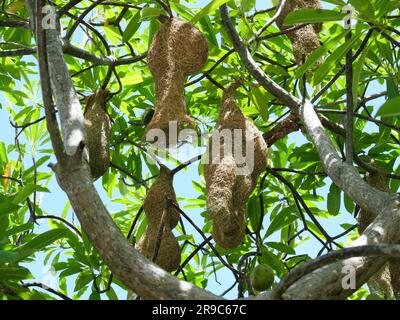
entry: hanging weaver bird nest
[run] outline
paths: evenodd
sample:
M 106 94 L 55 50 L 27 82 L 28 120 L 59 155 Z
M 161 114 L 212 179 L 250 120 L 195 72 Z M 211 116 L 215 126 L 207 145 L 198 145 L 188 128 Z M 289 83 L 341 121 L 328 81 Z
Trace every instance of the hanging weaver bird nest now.
M 301 65 L 313 51 L 320 47 L 320 43 L 318 34 L 322 28 L 322 24 L 309 24 L 299 29 L 292 31 L 287 34 L 292 43 L 294 56 L 297 64 Z M 280 15 L 278 16 L 277 21 L 278 26 L 282 31 L 288 29 L 288 26 L 284 26 L 284 21 L 288 14 L 299 9 L 307 8 L 316 9 L 321 9 L 321 4 L 319 0 L 288 0 L 285 4 Z M 322 62 L 318 60 L 317 65 Z
M 268 155 L 267 145 L 260 132 L 250 120 L 244 116 L 233 98 L 235 90 L 241 83 L 237 81 L 227 88 L 224 92 L 216 129 L 210 139 L 208 144 L 204 166 L 204 172 L 207 194 L 207 207 L 210 218 L 213 222 L 213 237 L 217 244 L 226 249 L 235 248 L 243 242 L 245 236 L 247 215 L 246 210 L 246 203 L 256 185 L 257 178 L 266 167 Z M 233 150 L 238 147 L 242 149 L 240 155 L 226 150 Z M 240 138 L 234 139 L 235 131 L 240 133 Z M 232 139 L 226 138 L 230 135 Z
M 108 115 L 106 111 L 106 99 L 110 96 L 110 92 L 99 88 L 95 93 L 86 99 L 86 106 L 84 114 L 86 137 L 86 143 L 88 147 L 89 155 L 89 164 L 92 177 L 95 181 L 106 172 L 110 165 L 110 157 L 109 153 L 111 132 L 111 123 Z
M 179 267 L 181 258 L 181 250 L 177 240 L 172 233 L 172 229 L 178 224 L 179 218 L 179 214 L 173 206 L 166 204 L 170 201 L 177 205 L 176 196 L 173 187 L 173 174 L 169 169 L 161 164 L 159 177 L 149 190 L 144 201 L 143 208 L 148 221 L 148 227 L 140 239 L 137 247 L 138 251 L 148 258 L 156 263 L 162 268 L 169 272 L 176 270 Z
M 368 285 L 372 293 L 382 296 L 386 299 L 395 298 L 396 300 L 400 292 L 400 263 L 390 262 L 383 266 L 380 270 L 369 279 Z M 384 192 L 389 192 L 387 172 L 374 162 L 369 165 L 374 168 L 377 172 L 369 172 L 366 176 L 366 181 L 374 188 Z M 362 209 L 360 212 L 358 219 L 358 227 L 360 235 L 374 220 L 377 216 L 375 213 Z
M 206 40 L 203 34 L 193 25 L 187 22 L 183 22 L 175 18 L 165 20 L 160 29 L 155 35 L 150 46 L 148 53 L 148 65 L 155 81 L 156 97 L 156 101 L 155 112 L 146 128 L 146 134 L 153 129 L 161 129 L 165 134 L 166 139 L 165 144 L 162 142 L 158 142 L 159 146 L 164 147 L 169 145 L 169 139 L 170 133 L 169 126 L 170 122 L 176 121 L 177 131 L 190 127 L 194 127 L 194 122 L 186 113 L 184 97 L 184 83 L 187 76 L 196 72 L 202 68 L 206 62 L 208 57 L 208 49 Z

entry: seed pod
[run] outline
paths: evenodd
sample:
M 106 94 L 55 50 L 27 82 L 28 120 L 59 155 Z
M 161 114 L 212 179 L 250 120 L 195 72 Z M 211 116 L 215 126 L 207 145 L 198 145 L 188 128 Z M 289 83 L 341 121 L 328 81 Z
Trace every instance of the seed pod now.
M 178 132 L 185 127 L 194 127 L 194 121 L 186 114 L 184 98 L 184 81 L 187 76 L 201 69 L 207 60 L 208 54 L 208 49 L 206 40 L 203 34 L 193 25 L 187 22 L 183 22 L 175 18 L 165 20 L 160 29 L 155 35 L 150 46 L 148 53 L 148 65 L 155 81 L 156 99 L 155 113 L 146 128 L 146 134 L 153 129 L 160 129 L 166 134 L 166 145 L 159 145 L 164 147 L 169 145 L 169 123 L 173 121 L 177 121 L 177 126 Z
M 207 192 L 207 205 L 209 217 L 213 222 L 213 238 L 222 247 L 226 249 L 235 248 L 243 242 L 246 231 L 246 221 L 247 217 L 246 206 L 248 199 L 255 187 L 258 176 L 266 168 L 268 155 L 268 148 L 260 132 L 250 120 L 242 114 L 234 99 L 234 91 L 241 84 L 237 81 L 224 91 L 217 127 L 210 139 L 208 144 L 204 166 L 204 174 Z M 241 154 L 229 152 L 241 147 Z M 241 138 L 235 138 L 235 132 L 240 134 Z M 248 171 L 242 170 L 247 166 Z M 220 136 L 224 138 L 221 142 Z
M 322 28 L 322 24 L 311 24 L 302 28 L 292 31 L 287 34 L 292 43 L 294 56 L 296 61 L 298 65 L 301 65 L 313 51 L 320 47 L 320 43 L 318 34 Z M 288 0 L 285 4 L 280 15 L 278 16 L 277 21 L 278 27 L 282 30 L 289 28 L 283 25 L 285 19 L 289 13 L 295 11 L 299 9 L 307 8 L 316 9 L 321 9 L 321 4 L 319 0 Z M 317 64 L 321 64 L 320 60 Z
M 84 113 L 86 137 L 89 154 L 89 165 L 93 179 L 96 180 L 106 172 L 110 165 L 109 145 L 111 134 L 111 123 L 106 111 L 106 99 L 110 96 L 110 92 L 99 88 L 95 93 L 87 98 L 85 111 Z
M 166 206 L 167 199 L 177 205 L 176 196 L 173 187 L 173 175 L 171 171 L 161 164 L 159 176 L 156 181 L 149 190 L 144 201 L 143 207 L 148 221 L 148 227 L 140 239 L 137 247 L 138 251 L 150 259 L 156 257 L 155 262 L 164 269 L 169 272 L 176 270 L 179 266 L 181 258 L 181 250 L 178 242 L 171 231 L 177 224 L 179 220 L 179 214 L 173 206 Z M 163 228 L 162 233 L 160 233 L 160 228 Z M 159 232 L 161 236 L 159 240 Z
M 397 298 L 400 292 L 400 263 L 390 262 L 386 264 L 375 274 L 368 280 L 368 285 L 372 293 L 380 295 L 386 299 Z M 384 192 L 389 192 L 387 172 L 373 161 L 370 166 L 374 168 L 376 172 L 367 173 L 366 177 L 366 181 L 374 188 Z M 367 210 L 361 209 L 358 219 L 358 225 L 359 233 L 361 233 L 376 219 L 376 214 Z

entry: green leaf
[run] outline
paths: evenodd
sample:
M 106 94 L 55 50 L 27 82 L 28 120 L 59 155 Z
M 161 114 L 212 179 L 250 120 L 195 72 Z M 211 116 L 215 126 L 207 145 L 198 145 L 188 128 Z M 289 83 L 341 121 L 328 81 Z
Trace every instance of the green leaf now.
M 273 220 L 267 230 L 265 235 L 265 239 L 267 237 L 276 231 L 280 229 L 289 224 L 297 219 L 297 216 L 296 216 L 292 214 L 288 214 L 288 211 L 284 210 L 282 210 Z
M 293 255 L 295 254 L 295 250 L 293 248 L 286 244 L 277 242 L 266 242 L 265 244 L 271 248 L 272 248 L 284 253 Z
M 250 97 L 257 109 L 263 120 L 267 122 L 269 117 L 268 110 L 268 106 L 267 101 L 268 101 L 266 92 L 262 90 L 258 87 L 251 87 L 251 92 Z
M 6 147 L 4 143 L 5 142 L 0 142 L 0 158 L 1 162 L 6 163 L 8 162 L 7 152 Z M 3 174 L 2 172 L 1 174 Z
M 303 9 L 300 9 L 289 13 L 284 21 L 284 25 L 287 26 L 295 24 L 310 23 L 320 23 L 324 22 L 333 21 L 343 20 L 346 15 L 340 12 L 335 11 L 331 10 L 321 9 L 314 9 L 307 8 Z
M 262 249 L 262 254 L 260 258 L 260 263 L 269 265 L 271 268 L 280 273 L 283 273 L 285 270 L 285 268 L 283 264 L 279 258 L 271 252 L 269 251 L 264 247 Z
M 249 218 L 252 229 L 254 231 L 258 230 L 260 222 L 260 217 L 261 213 L 258 196 L 254 196 L 249 199 L 247 207 L 248 213 Z
M 376 115 L 379 116 L 384 117 L 399 116 L 400 114 L 400 97 L 396 97 L 388 100 L 381 106 Z
M 352 85 L 353 93 L 353 100 L 355 105 L 357 105 L 358 97 L 358 89 L 359 83 L 361 76 L 362 69 L 364 65 L 365 60 L 369 51 L 370 47 L 368 46 L 369 47 L 365 48 L 361 55 L 358 59 L 353 68 L 353 81 Z
M 353 200 L 344 193 L 344 203 L 345 207 L 348 212 L 353 213 L 355 208 L 355 204 L 354 204 Z
M 335 45 L 343 38 L 346 33 L 347 32 L 342 32 L 341 34 L 327 41 L 323 45 L 312 52 L 303 65 L 302 65 L 296 70 L 295 75 L 296 78 L 299 79 L 303 76 L 305 72 L 311 68 L 318 60 L 320 58 L 325 54 L 328 53 L 331 48 Z
M 327 208 L 330 214 L 335 215 L 337 215 L 339 212 L 340 208 L 341 196 L 340 198 L 341 192 L 341 191 L 336 185 L 332 183 L 327 197 Z
M 6 263 L 13 264 L 16 260 L 16 253 L 2 250 L 0 250 L 0 263 Z
M 326 2 L 342 6 L 345 6 L 346 4 L 344 1 L 340 0 L 324 0 L 322 1 Z
M 335 50 L 322 64 L 316 71 L 314 77 L 314 83 L 318 83 L 322 82 L 327 74 L 331 71 L 335 69 L 335 67 L 336 63 L 340 61 L 343 57 L 352 47 L 354 43 L 358 40 L 359 36 L 360 35 L 354 35 L 351 39 L 350 41 L 346 41 Z
M 110 301 L 111 300 L 119 300 L 117 295 L 112 287 L 111 286 L 110 290 L 107 291 L 106 294 Z
M 140 22 L 141 14 L 139 10 L 133 17 L 128 24 L 124 32 L 123 33 L 122 41 L 125 43 L 126 42 L 128 42 L 138 29 L 140 25 Z
M 241 3 L 242 9 L 246 12 L 250 11 L 255 5 L 256 1 L 254 0 L 242 0 Z
M 5 236 L 11 236 L 28 230 L 33 229 L 34 226 L 32 222 L 30 222 L 20 225 L 14 227 L 9 229 L 5 232 Z
M 31 275 L 30 271 L 26 268 L 18 266 L 1 266 L 0 269 L 0 279 L 1 281 L 8 280 L 15 280 L 15 281 L 27 279 L 31 277 Z
M 65 236 L 67 230 L 63 228 L 58 229 L 53 229 L 36 236 L 31 240 L 18 248 L 18 259 L 20 260 L 25 258 L 33 253 L 33 252 L 42 250 L 43 249 L 57 240 Z
M 7 215 L 18 210 L 20 207 L 19 205 L 7 202 L 3 203 L 0 203 L 0 216 L 5 215 Z
M 81 289 L 88 284 L 93 281 L 93 277 L 91 273 L 88 271 L 83 271 L 85 272 L 80 273 L 75 282 L 75 286 L 74 291 L 77 291 Z
M 219 7 L 229 1 L 230 0 L 212 0 L 204 7 L 200 11 L 196 13 L 194 17 L 192 18 L 191 23 L 196 24 L 203 16 L 208 15 L 213 12 Z
M 142 21 L 153 20 L 153 19 L 158 17 L 165 11 L 160 8 L 156 8 L 146 7 L 140 11 Z
M 15 204 L 18 204 L 26 200 L 26 198 L 30 196 L 33 192 L 37 191 L 44 192 L 49 192 L 49 190 L 48 189 L 37 185 L 31 184 L 27 184 L 15 195 L 13 201 L 11 201 Z

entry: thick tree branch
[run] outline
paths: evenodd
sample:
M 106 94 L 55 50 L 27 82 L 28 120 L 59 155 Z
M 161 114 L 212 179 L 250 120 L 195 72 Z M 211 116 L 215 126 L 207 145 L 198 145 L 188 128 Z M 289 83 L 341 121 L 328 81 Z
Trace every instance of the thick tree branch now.
M 40 81 L 46 118 L 46 125 L 58 161 L 62 160 L 64 149 L 62 139 L 59 130 L 56 117 L 52 97 L 51 82 L 49 74 L 49 67 L 46 44 L 47 31 L 42 29 L 42 24 L 38 22 L 43 20 L 43 14 L 41 10 L 42 6 L 42 0 L 37 0 L 36 6 L 32 3 L 31 11 L 36 13 L 36 17 L 33 13 L 31 16 L 37 18 L 34 24 L 39 26 L 36 30 L 37 48 L 40 76 L 41 81 Z
M 388 194 L 375 189 L 368 185 L 360 176 L 354 167 L 342 161 L 338 155 L 331 141 L 326 134 L 312 104 L 308 100 L 301 104 L 296 98 L 274 82 L 258 67 L 235 29 L 229 16 L 227 6 L 223 5 L 220 10 L 223 23 L 232 42 L 242 61 L 252 76 L 267 90 L 291 108 L 294 112 L 298 112 L 300 118 L 324 165 L 326 172 L 336 185 L 340 188 L 361 207 L 366 210 L 376 213 L 378 217 L 351 246 L 382 243 L 396 243 L 400 241 L 400 235 L 397 231 L 400 226 L 400 203 L 397 196 Z M 343 264 L 353 267 L 357 274 L 358 286 L 366 282 L 370 276 L 380 269 L 385 262 L 385 258 L 372 259 L 353 258 L 324 267 L 301 279 L 290 287 L 284 295 L 285 299 L 333 299 L 344 298 L 350 295 L 354 290 L 343 289 L 341 285 L 341 273 Z M 366 38 L 371 36 L 370 32 Z
M 354 167 L 342 161 L 337 154 L 330 139 L 326 135 L 311 103 L 307 100 L 300 112 L 300 116 L 307 131 L 319 154 L 327 173 L 334 183 L 355 201 L 361 207 L 378 214 L 378 218 L 373 222 L 357 240 L 352 243 L 352 247 L 371 244 L 396 243 L 400 241 L 400 236 L 397 231 L 400 224 L 400 204 L 397 196 L 385 193 L 371 187 L 362 179 Z M 286 299 L 340 299 L 348 296 L 355 290 L 343 288 L 341 282 L 343 276 L 342 269 L 346 266 L 355 270 L 357 277 L 357 288 L 367 281 L 370 277 L 379 270 L 386 261 L 385 258 L 366 259 L 360 258 L 351 258 L 321 268 L 302 278 L 291 286 L 282 297 Z
M 300 124 L 298 118 L 292 114 L 290 114 L 290 115 L 281 121 L 277 124 L 269 131 L 263 134 L 263 139 L 267 142 L 268 146 L 272 146 L 276 141 L 281 139 L 291 133 L 299 130 L 300 128 Z
M 291 109 L 296 114 L 302 101 L 294 96 L 276 83 L 264 73 L 264 71 L 259 67 L 250 53 L 246 45 L 244 44 L 236 30 L 229 15 L 227 5 L 225 4 L 220 7 L 221 17 L 227 33 L 235 49 L 238 53 L 243 63 L 249 72 L 263 87 Z M 345 133 L 343 127 L 337 124 L 332 122 L 321 114 L 321 120 L 323 124 L 331 129 Z
M 145 298 L 162 299 L 219 299 L 220 297 L 214 295 L 189 283 L 180 280 L 172 276 L 140 254 L 130 245 L 108 213 L 97 192 L 93 185 L 88 163 L 82 159 L 84 144 L 85 130 L 83 124 L 83 115 L 81 106 L 76 94 L 64 60 L 61 41 L 56 30 L 48 29 L 45 33 L 45 39 L 53 93 L 56 98 L 56 105 L 60 115 L 60 122 L 64 132 L 64 144 L 69 151 L 57 165 L 50 165 L 56 173 L 57 180 L 60 186 L 66 193 L 83 229 L 88 236 L 91 242 L 98 251 L 112 271 L 127 287 Z M 27 0 L 27 6 L 30 11 L 31 20 L 36 17 L 35 0 Z
M 349 258 L 356 257 L 361 257 L 373 256 L 377 257 L 384 256 L 388 258 L 400 258 L 400 245 L 366 245 L 357 247 L 347 248 L 337 251 L 333 251 L 304 264 L 287 275 L 267 296 L 275 300 L 280 299 L 283 293 L 293 284 L 301 278 L 313 271 L 332 263 Z

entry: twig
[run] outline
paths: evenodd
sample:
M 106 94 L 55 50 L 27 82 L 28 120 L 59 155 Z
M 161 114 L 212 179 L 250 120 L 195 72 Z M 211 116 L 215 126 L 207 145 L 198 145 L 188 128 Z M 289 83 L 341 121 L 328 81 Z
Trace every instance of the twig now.
M 259 30 L 255 36 L 255 40 L 259 39 L 266 29 L 274 23 L 281 13 L 284 6 L 285 6 L 286 0 L 281 0 L 276 12 L 272 18 L 262 27 Z
M 298 174 L 311 175 L 316 175 L 327 176 L 327 174 L 326 173 L 322 171 L 318 172 L 308 171 L 294 169 L 286 168 L 270 168 L 271 171 L 274 171 L 281 172 L 281 171 L 294 173 Z
M 164 222 L 167 210 L 168 202 L 166 199 L 165 203 L 166 202 L 161 218 L 159 227 L 157 235 L 156 242 L 153 253 L 151 261 L 154 262 L 155 262 L 158 256 L 159 250 L 161 245 L 163 233 L 164 233 L 165 224 Z
M 334 77 L 311 99 L 311 103 L 313 103 L 317 101 L 322 95 L 322 94 L 330 88 L 342 74 L 345 70 L 345 66 L 342 66 L 338 71 Z M 362 42 L 360 46 L 354 55 L 352 59 L 353 63 L 355 61 L 365 48 L 372 35 L 374 30 L 370 29 L 365 37 Z
M 354 112 L 353 99 L 353 82 L 352 49 L 350 48 L 346 55 L 346 64 L 345 68 L 346 72 L 346 99 L 347 97 L 346 106 L 346 115 L 345 119 L 346 137 L 346 145 L 345 152 L 346 162 L 351 166 L 353 162 L 353 117 Z M 345 38 L 347 42 L 351 41 L 352 33 L 350 29 Z
M 170 199 L 169 200 L 169 205 L 172 206 L 187 220 L 195 229 L 208 244 L 210 248 L 216 256 L 221 262 L 224 266 L 231 270 L 237 280 L 239 276 L 239 272 L 235 269 L 227 262 L 223 259 L 219 253 L 197 225 L 193 222 L 191 218 L 183 211 Z
M 71 9 L 75 6 L 80 2 L 83 0 L 71 0 L 64 6 L 57 11 L 57 17 L 60 17 L 65 14 Z
M 24 21 L 20 21 L 6 20 L 0 20 L 0 27 L 5 27 L 22 28 L 28 29 L 30 28 L 28 23 Z
M 142 180 L 139 179 L 133 175 L 127 170 L 112 162 L 110 164 L 111 167 L 120 171 L 125 174 L 138 184 L 143 186 L 147 189 L 148 187 L 146 183 Z
M 73 224 L 66 220 L 60 217 L 53 215 L 42 215 L 40 216 L 36 216 L 36 219 L 34 220 L 47 219 L 51 219 L 60 221 L 65 224 L 70 228 L 82 238 L 82 234 L 80 230 L 76 228 Z
M 129 240 L 132 234 L 136 224 L 140 217 L 143 211 L 143 206 L 141 206 L 136 215 L 134 220 L 133 221 L 133 222 L 127 235 L 127 239 Z
M 42 8 L 43 6 L 43 0 L 38 0 L 36 3 L 36 25 L 39 67 L 43 102 L 45 110 L 47 128 L 49 132 L 52 144 L 57 159 L 60 163 L 64 154 L 64 148 L 63 143 L 55 114 L 55 110 L 52 99 L 52 94 L 49 73 L 48 61 L 46 45 L 46 30 L 43 30 L 41 22 L 43 18 Z
M 212 239 L 212 236 L 209 236 L 201 243 L 197 246 L 196 247 L 194 251 L 188 256 L 180 266 L 178 270 L 175 271 L 174 275 L 176 276 L 183 270 L 187 263 L 189 263 L 192 258 L 198 253 L 198 251 L 202 250 L 205 245 L 209 243 Z
M 68 31 L 65 37 L 65 39 L 70 39 L 72 35 L 76 29 L 86 16 L 91 11 L 100 3 L 104 1 L 105 0 L 97 0 L 84 10 L 84 11 L 78 18 L 71 27 Z M 75 0 L 76 1 L 80 2 L 81 1 Z
M 229 37 L 232 42 L 235 49 L 238 53 L 242 61 L 248 70 L 252 75 L 264 88 L 290 107 L 294 109 L 298 109 L 300 103 L 297 98 L 292 95 L 285 90 L 268 77 L 264 72 L 255 62 L 248 49 L 244 44 L 240 38 L 233 24 L 229 15 L 227 5 L 225 4 L 220 7 L 221 18 L 227 33 Z
M 73 300 L 64 294 L 52 288 L 48 287 L 48 286 L 38 282 L 34 282 L 32 283 L 23 283 L 21 286 L 25 288 L 33 287 L 37 287 L 47 291 L 56 295 L 64 300 Z

